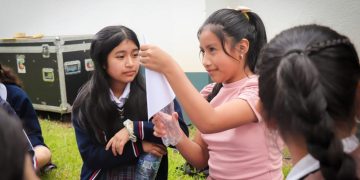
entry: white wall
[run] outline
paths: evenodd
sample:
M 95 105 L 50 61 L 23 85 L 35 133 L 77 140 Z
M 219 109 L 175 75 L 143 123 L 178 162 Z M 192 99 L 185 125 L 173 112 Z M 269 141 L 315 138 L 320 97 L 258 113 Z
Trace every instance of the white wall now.
M 329 26 L 350 37 L 360 53 L 360 12 L 360 0 L 341 1 L 337 0 L 304 0 L 300 1 L 290 0 L 271 0 L 267 1 L 259 0 L 157 0 L 0 0 L 0 38 L 11 37 L 17 32 L 23 32 L 30 34 L 42 33 L 46 35 L 61 35 L 94 34 L 104 26 L 118 24 L 123 24 L 133 29 L 139 36 L 140 41 L 144 33 L 148 42 L 157 44 L 174 56 L 185 71 L 192 72 L 204 71 L 199 59 L 199 44 L 196 35 L 198 29 L 208 15 L 219 8 L 232 7 L 239 5 L 244 5 L 251 8 L 262 17 L 267 30 L 269 39 L 284 29 L 300 24 L 316 23 Z
M 248 6 L 262 18 L 265 24 L 269 40 L 283 30 L 296 25 L 314 23 L 331 27 L 340 33 L 348 36 L 355 45 L 358 53 L 360 55 L 360 0 L 303 0 L 299 1 L 293 0 L 271 0 L 267 1 L 261 0 L 228 0 L 229 5 L 233 7 L 240 5 Z
M 133 0 L 0 0 L 0 38 L 12 37 L 17 32 L 24 32 L 29 35 L 33 34 L 42 33 L 45 35 L 65 35 L 94 34 L 102 28 L 108 25 L 122 24 L 131 28 L 137 33 L 141 42 L 143 35 L 145 35 L 147 42 L 157 44 L 166 50 L 176 58 L 181 66 L 187 71 L 203 71 L 198 55 L 199 55 L 198 41 L 196 35 L 198 28 L 204 20 L 205 16 L 205 0 Z

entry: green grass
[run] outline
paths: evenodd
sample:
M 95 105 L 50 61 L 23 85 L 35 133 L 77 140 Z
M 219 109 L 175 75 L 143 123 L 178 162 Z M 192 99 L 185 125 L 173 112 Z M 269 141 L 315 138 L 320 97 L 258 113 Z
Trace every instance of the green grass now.
M 73 128 L 69 122 L 65 123 L 63 122 L 44 120 L 40 120 L 41 129 L 46 143 L 50 148 L 52 152 L 52 160 L 57 166 L 57 168 L 45 174 L 41 175 L 41 180 L 66 179 L 79 179 L 82 162 L 80 155 L 77 148 L 75 136 Z M 168 148 L 169 162 L 169 180 L 183 180 L 206 179 L 200 175 L 191 177 L 193 176 L 185 175 L 182 171 L 177 168 L 184 164 L 185 162 L 184 158 L 175 150 Z M 291 168 L 291 165 L 287 159 L 284 163 L 283 170 L 284 174 L 287 174 Z M 190 130 L 190 136 L 192 137 L 195 131 L 195 129 L 191 127 Z M 290 157 L 289 153 L 285 150 L 284 155 L 286 157 Z
M 44 120 L 40 120 L 40 124 L 42 129 L 43 136 L 47 145 L 50 147 L 52 154 L 52 160 L 58 167 L 48 173 L 41 175 L 41 180 L 66 179 L 79 179 L 82 162 L 79 152 L 77 148 L 75 136 L 74 131 L 70 123 L 66 123 L 55 121 Z M 183 180 L 198 179 L 187 175 L 184 175 L 182 171 L 175 169 L 179 166 L 185 163 L 185 161 L 179 153 L 169 148 L 169 179 L 179 179 Z
M 57 168 L 41 176 L 41 179 L 45 180 L 50 179 L 48 180 L 59 179 L 79 179 L 81 164 L 82 166 L 82 161 L 79 152 L 77 148 L 75 136 L 74 131 L 70 123 L 62 123 L 54 121 L 44 120 L 40 120 L 40 123 L 45 141 L 51 150 L 52 154 L 52 162 L 56 164 Z

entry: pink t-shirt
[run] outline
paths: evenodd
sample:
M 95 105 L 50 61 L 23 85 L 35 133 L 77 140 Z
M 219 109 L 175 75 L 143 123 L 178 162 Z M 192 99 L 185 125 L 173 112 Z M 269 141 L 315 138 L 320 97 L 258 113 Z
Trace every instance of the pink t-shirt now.
M 201 135 L 205 142 L 207 143 L 209 152 L 209 160 L 208 160 L 210 179 L 247 179 L 274 180 L 283 179 L 282 168 L 282 156 L 281 152 L 283 144 L 279 136 L 269 131 L 266 127 L 260 115 L 255 108 L 256 104 L 259 99 L 258 92 L 258 78 L 256 75 L 252 75 L 236 82 L 224 84 L 218 94 L 214 97 L 210 103 L 214 108 L 226 102 L 236 99 L 241 99 L 246 101 L 250 106 L 254 112 L 257 118 L 257 122 L 245 124 L 236 128 L 230 129 L 222 132 L 210 134 L 203 134 Z M 202 94 L 206 97 L 213 87 L 213 83 L 203 89 Z

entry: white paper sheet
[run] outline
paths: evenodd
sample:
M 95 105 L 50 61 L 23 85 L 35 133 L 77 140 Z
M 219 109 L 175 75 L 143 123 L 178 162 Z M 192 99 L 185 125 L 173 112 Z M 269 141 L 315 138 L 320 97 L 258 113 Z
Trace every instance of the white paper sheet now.
M 174 100 L 175 96 L 175 95 L 164 75 L 148 69 L 145 69 L 146 81 L 147 102 L 148 116 L 149 119 L 155 114 L 158 112 Z
M 147 103 L 148 117 L 149 119 L 175 99 L 175 95 L 173 91 L 168 82 L 163 74 L 150 70 L 145 68 L 146 91 L 147 93 Z M 143 33 L 140 40 L 140 44 L 143 44 L 148 43 L 146 39 L 144 34 Z

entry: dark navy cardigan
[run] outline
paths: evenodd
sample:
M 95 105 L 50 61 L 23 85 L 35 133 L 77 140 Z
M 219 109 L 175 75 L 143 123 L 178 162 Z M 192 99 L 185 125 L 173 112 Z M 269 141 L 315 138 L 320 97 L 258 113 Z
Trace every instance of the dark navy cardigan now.
M 43 139 L 40 125 L 36 113 L 30 100 L 25 91 L 23 90 L 18 86 L 14 84 L 8 84 L 4 83 L 5 86 L 7 90 L 7 97 L 6 101 L 9 103 L 16 113 L 22 122 L 25 131 L 30 140 L 31 143 L 34 147 L 38 145 L 42 145 L 46 146 Z
M 13 118 L 19 121 L 20 121 L 16 113 L 8 102 L 7 102 L 0 97 L 0 108 L 4 110 L 6 112 Z M 36 168 L 36 163 L 35 156 L 34 152 L 33 147 L 25 131 L 22 132 L 24 132 L 24 136 L 26 139 L 28 143 L 27 147 L 27 151 L 28 151 L 31 157 L 34 168 Z
M 144 140 L 155 143 L 162 144 L 161 138 L 155 137 L 153 134 L 153 128 L 154 126 L 152 122 L 147 120 L 138 121 L 134 121 L 134 134 L 137 138 L 139 140 L 135 143 L 129 141 L 124 147 L 123 154 L 119 156 L 114 156 L 111 150 L 106 151 L 105 146 L 97 142 L 96 137 L 90 136 L 87 131 L 81 127 L 78 121 L 78 115 L 74 114 L 73 113 L 72 118 L 73 125 L 75 130 L 76 138 L 80 154 L 83 160 L 83 164 L 80 177 L 83 180 L 95 179 L 101 169 L 112 169 L 110 168 L 126 165 L 131 165 L 136 163 L 139 155 L 143 152 L 141 140 Z M 168 159 L 167 155 L 164 155 L 161 162 L 157 175 L 156 179 L 161 180 L 167 179 L 168 171 Z M 188 137 L 188 129 L 183 119 L 182 112 L 180 106 L 175 99 L 174 104 L 175 111 L 179 114 L 179 122 L 180 126 Z

